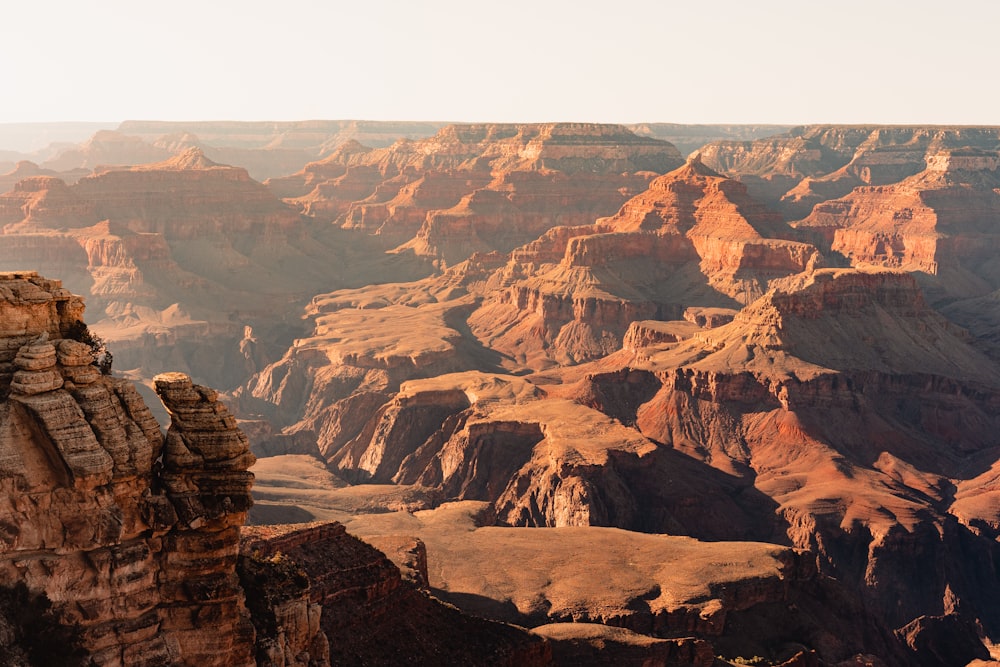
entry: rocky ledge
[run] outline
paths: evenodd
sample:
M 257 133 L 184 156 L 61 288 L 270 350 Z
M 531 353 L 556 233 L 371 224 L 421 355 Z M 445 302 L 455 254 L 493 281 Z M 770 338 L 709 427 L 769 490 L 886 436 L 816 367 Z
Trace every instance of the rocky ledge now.
M 71 650 L 97 665 L 251 665 L 254 633 L 235 570 L 239 531 L 251 503 L 249 466 L 253 461 L 245 439 L 212 391 L 194 384 L 186 375 L 172 374 L 157 378 L 157 388 L 173 417 L 165 441 L 158 425 L 132 383 L 104 374 L 94 364 L 93 340 L 82 323 L 83 303 L 55 281 L 27 272 L 0 274 L 0 396 L 0 538 L 0 581 L 8 592 L 13 590 L 44 611 L 44 621 L 67 635 L 65 644 L 54 646 L 32 635 L 30 622 L 18 613 L 9 617 L 14 641 L 35 665 L 53 658 L 65 665 Z

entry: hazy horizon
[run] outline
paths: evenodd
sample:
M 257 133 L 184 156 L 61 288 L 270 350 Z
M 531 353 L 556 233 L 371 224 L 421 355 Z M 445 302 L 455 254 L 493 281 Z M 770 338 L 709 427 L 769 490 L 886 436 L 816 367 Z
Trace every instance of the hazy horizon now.
M 836 8 L 784 0 L 749 3 L 726 0 L 704 5 L 647 0 L 531 2 L 516 0 L 500 5 L 439 0 L 417 3 L 380 0 L 329 3 L 316 0 L 198 2 L 182 0 L 166 5 L 108 0 L 85 4 L 58 0 L 44 5 L 21 3 L 6 9 L 0 32 L 0 51 L 8 65 L 0 123 L 59 122 L 115 122 L 119 119 L 277 121 L 335 119 L 489 122 L 582 121 L 612 123 L 669 122 L 688 124 L 896 124 L 995 125 L 1000 94 L 993 85 L 993 28 L 1000 23 L 1000 5 L 982 0 L 958 0 L 948 3 L 846 0 Z

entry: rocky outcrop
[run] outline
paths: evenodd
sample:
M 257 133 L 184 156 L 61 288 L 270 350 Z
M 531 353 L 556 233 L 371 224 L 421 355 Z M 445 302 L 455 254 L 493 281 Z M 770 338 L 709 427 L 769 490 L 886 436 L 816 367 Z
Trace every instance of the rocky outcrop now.
M 320 626 L 322 607 L 311 599 L 311 583 L 307 574 L 290 558 L 280 551 L 263 554 L 260 549 L 242 549 L 237 565 L 241 585 L 246 593 L 247 604 L 256 633 L 255 646 L 255 659 L 258 667 L 314 667 L 330 664 L 330 641 Z
M 0 274 L 2 365 L 6 370 L 0 377 L 5 399 L 0 405 L 0 466 L 3 470 L 2 537 L 0 541 L 0 578 L 9 585 L 20 582 L 30 594 L 51 600 L 50 622 L 73 629 L 75 643 L 62 647 L 67 656 L 76 648 L 96 665 L 251 665 L 254 634 L 234 568 L 240 528 L 250 505 L 250 456 L 246 441 L 214 393 L 179 375 L 163 376 L 157 385 L 173 418 L 165 444 L 156 421 L 131 383 L 99 373 L 91 346 L 69 338 L 79 331 L 84 305 L 56 281 L 25 273 Z
M 169 600 L 178 598 L 187 604 L 173 604 L 161 616 L 162 629 L 176 637 L 185 658 L 193 664 L 215 661 L 224 656 L 232 664 L 252 664 L 249 644 L 253 636 L 235 566 L 240 530 L 252 502 L 250 493 L 253 475 L 246 470 L 254 461 L 245 436 L 236 428 L 234 419 L 218 401 L 215 392 L 193 384 L 186 375 L 164 374 L 155 379 L 157 392 L 172 418 L 163 447 L 163 468 L 159 480 L 177 517 L 177 524 L 164 538 L 163 545 L 174 567 L 164 569 L 159 586 Z
M 322 608 L 321 628 L 331 640 L 330 657 L 333 664 L 396 665 L 401 664 L 451 664 L 542 665 L 551 664 L 551 652 L 547 643 L 519 628 L 464 615 L 453 607 L 444 605 L 401 579 L 398 568 L 381 553 L 346 532 L 343 525 L 335 523 L 281 528 L 261 527 L 248 530 L 243 541 L 243 551 L 257 561 L 289 563 L 303 572 L 310 580 L 309 595 L 313 605 Z

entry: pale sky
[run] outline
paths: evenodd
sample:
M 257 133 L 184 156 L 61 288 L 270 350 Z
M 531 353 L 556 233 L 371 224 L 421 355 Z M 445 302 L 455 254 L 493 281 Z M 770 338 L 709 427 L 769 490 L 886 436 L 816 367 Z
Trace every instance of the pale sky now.
M 473 0 L 169 0 L 6 0 L 0 10 L 0 122 L 236 119 L 249 120 L 346 119 L 533 122 L 552 121 L 724 123 L 802 123 L 999 124 L 1000 3 L 993 0 L 837 0 L 702 0 L 686 2 L 643 0 L 506 0 L 486 3 Z

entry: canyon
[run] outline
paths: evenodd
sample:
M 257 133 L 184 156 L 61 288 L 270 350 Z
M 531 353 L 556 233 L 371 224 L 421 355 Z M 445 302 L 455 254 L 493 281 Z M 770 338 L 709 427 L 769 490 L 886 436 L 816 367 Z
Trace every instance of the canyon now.
M 237 664 L 573 664 L 966 665 L 1000 656 L 998 460 L 1000 453 L 1000 350 L 995 220 L 1000 212 L 1000 128 L 943 127 L 376 123 L 317 121 L 292 124 L 128 122 L 37 164 L 22 161 L 0 180 L 0 321 L 5 499 L 5 581 L 22 582 L 42 621 L 73 631 L 73 643 L 102 664 L 218 664 L 223 651 Z M 113 374 L 102 374 L 80 332 L 84 303 L 90 329 L 114 355 Z M 8 614 L 0 624 L 22 639 L 32 630 Z M 20 643 L 25 665 L 41 659 Z M 163 436 L 153 414 L 172 423 Z

